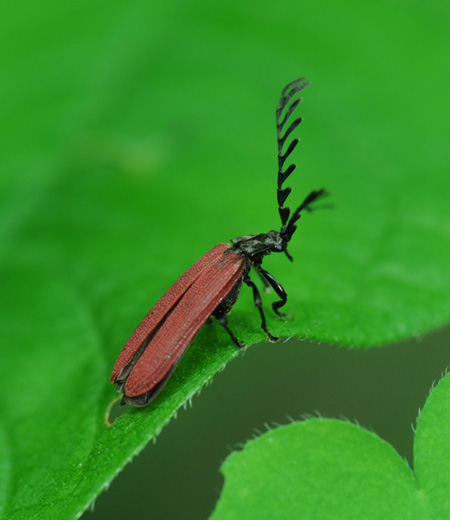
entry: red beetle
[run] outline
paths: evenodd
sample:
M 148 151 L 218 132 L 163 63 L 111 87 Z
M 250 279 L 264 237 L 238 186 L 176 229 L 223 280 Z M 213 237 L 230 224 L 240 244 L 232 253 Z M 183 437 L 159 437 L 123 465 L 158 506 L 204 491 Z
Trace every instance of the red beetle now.
M 177 280 L 173 286 L 164 294 L 135 330 L 119 355 L 112 372 L 111 381 L 117 384 L 116 390 L 123 393 L 122 403 L 137 406 L 146 406 L 157 396 L 166 383 L 194 337 L 205 322 L 213 315 L 226 330 L 234 343 L 240 348 L 244 347 L 229 329 L 226 316 L 237 299 L 243 282 L 252 288 L 254 301 L 261 317 L 261 326 L 271 342 L 278 340 L 267 329 L 259 290 L 249 275 L 252 266 L 258 274 L 266 287 L 271 286 L 280 299 L 271 305 L 278 316 L 284 316 L 279 310 L 287 302 L 287 294 L 276 278 L 261 267 L 263 258 L 272 252 L 284 252 L 291 261 L 287 246 L 297 228 L 296 224 L 303 210 L 312 211 L 312 203 L 327 194 L 324 189 L 312 191 L 293 213 L 284 204 L 291 191 L 291 187 L 283 188 L 283 183 L 296 167 L 293 163 L 283 171 L 285 161 L 299 143 L 296 137 L 282 154 L 285 141 L 302 120 L 300 117 L 292 121 L 282 137 L 281 132 L 302 98 L 294 100 L 281 118 L 287 105 L 293 96 L 309 84 L 301 78 L 288 84 L 283 90 L 276 112 L 278 151 L 278 206 L 281 219 L 281 230 L 260 234 L 241 236 L 231 240 L 232 245 L 224 243 L 217 245 L 203 256 Z

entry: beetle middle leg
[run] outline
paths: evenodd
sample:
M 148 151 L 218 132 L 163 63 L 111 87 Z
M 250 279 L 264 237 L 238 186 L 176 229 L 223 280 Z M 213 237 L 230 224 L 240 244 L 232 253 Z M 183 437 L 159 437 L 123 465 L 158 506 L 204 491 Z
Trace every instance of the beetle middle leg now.
M 275 342 L 280 340 L 271 334 L 267 329 L 265 316 L 262 307 L 262 302 L 260 293 L 257 287 L 254 282 L 252 282 L 248 274 L 246 274 L 243 281 L 252 288 L 253 294 L 254 302 L 259 311 L 261 318 L 261 326 L 264 331 L 268 337 L 270 341 Z

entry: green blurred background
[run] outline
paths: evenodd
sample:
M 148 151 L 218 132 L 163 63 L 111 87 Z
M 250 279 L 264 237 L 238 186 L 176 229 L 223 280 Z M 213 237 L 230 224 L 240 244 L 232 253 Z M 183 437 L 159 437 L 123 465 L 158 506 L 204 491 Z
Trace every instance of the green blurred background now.
M 429 236 L 449 238 L 448 215 L 449 164 L 448 145 L 448 97 L 449 3 L 383 0 L 375 3 L 319 1 L 239 2 L 216 3 L 192 2 L 97 1 L 63 4 L 47 0 L 38 4 L 26 1 L 0 7 L 1 44 L 0 49 L 1 252 L 3 265 L 32 266 L 69 281 L 95 305 L 97 321 L 110 326 L 103 340 L 106 356 L 105 376 L 129 327 L 127 319 L 142 302 L 153 301 L 184 268 L 214 244 L 248 232 L 265 231 L 277 225 L 275 190 L 276 157 L 274 111 L 282 85 L 303 74 L 313 83 L 304 94 L 295 186 L 298 199 L 311 188 L 328 187 L 337 209 L 313 216 L 293 247 L 295 267 L 274 259 L 274 272 L 284 280 L 301 273 L 309 306 L 296 310 L 296 316 L 307 317 L 302 335 L 349 344 L 379 343 L 421 333 L 447 322 L 449 311 L 436 290 L 448 291 L 445 267 L 427 268 L 428 254 L 446 264 L 449 242 L 431 240 Z M 280 345 L 260 345 L 231 363 L 176 421 L 124 471 L 83 518 L 205 518 L 213 508 L 221 487 L 219 465 L 227 453 L 272 421 L 282 423 L 307 413 L 354 418 L 393 444 L 412 463 L 412 424 L 432 383 L 448 365 L 449 333 L 443 330 L 423 338 L 373 350 L 348 350 L 296 339 Z M 406 313 L 384 332 L 364 318 L 368 311 L 395 312 L 383 300 L 367 301 L 361 291 L 361 308 L 349 317 L 343 304 L 338 313 L 333 305 L 354 295 L 344 281 L 353 275 L 354 265 L 378 262 L 370 256 L 374 232 L 382 237 L 387 212 L 398 212 L 409 225 L 420 229 L 421 247 L 390 230 L 398 256 L 404 253 L 405 277 L 413 270 L 432 291 L 419 319 Z M 403 298 L 410 304 L 417 290 L 414 286 Z M 245 296 L 239 310 L 251 305 L 251 297 Z M 332 276 L 338 262 L 341 276 Z

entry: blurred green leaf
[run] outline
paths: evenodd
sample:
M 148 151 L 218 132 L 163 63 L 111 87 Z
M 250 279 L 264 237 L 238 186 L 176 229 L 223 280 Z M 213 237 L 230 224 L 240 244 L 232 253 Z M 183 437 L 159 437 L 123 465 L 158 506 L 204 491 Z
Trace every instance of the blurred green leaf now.
M 241 452 L 235 452 L 228 457 L 222 468 L 225 478 L 225 486 L 215 512 L 211 518 L 221 520 L 238 518 L 279 519 L 343 519 L 356 518 L 373 519 L 377 518 L 402 519 L 444 519 L 450 517 L 450 480 L 448 469 L 450 446 L 449 432 L 450 418 L 450 375 L 446 375 L 430 396 L 419 418 L 415 443 L 415 475 L 390 445 L 372 433 L 351 423 L 328 419 L 313 419 L 274 429 L 247 443 Z
M 113 477 L 223 365 L 238 353 L 218 326 L 203 329 L 159 400 L 146 410 L 128 412 L 109 430 L 102 419 L 115 393 L 108 379 L 114 359 L 137 323 L 183 271 L 215 244 L 246 233 L 263 232 L 278 226 L 275 190 L 276 157 L 274 111 L 282 85 L 302 74 L 312 81 L 299 112 L 306 118 L 298 132 L 302 139 L 290 202 L 294 206 L 313 188 L 327 187 L 337 208 L 305 216 L 292 244 L 293 265 L 276 255 L 264 264 L 286 287 L 293 319 L 282 322 L 268 315 L 270 329 L 276 335 L 309 337 L 363 348 L 420 334 L 449 320 L 450 241 L 448 202 L 447 84 L 444 67 L 448 45 L 448 5 L 415 2 L 366 4 L 321 2 L 208 5 L 198 1 L 169 5 L 137 1 L 127 4 L 97 1 L 93 3 L 22 2 L 1 7 L 0 90 L 0 245 L 2 341 L 0 355 L 5 393 L 2 404 L 0 464 L 5 471 L 0 487 L 7 518 L 70 518 L 84 510 Z M 249 345 L 264 339 L 250 294 L 245 291 L 230 317 L 230 327 Z

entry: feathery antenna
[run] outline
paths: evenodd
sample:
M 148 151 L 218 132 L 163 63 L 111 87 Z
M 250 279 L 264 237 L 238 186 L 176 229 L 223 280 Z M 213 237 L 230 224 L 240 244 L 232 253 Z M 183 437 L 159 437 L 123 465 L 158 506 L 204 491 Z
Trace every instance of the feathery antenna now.
M 281 135 L 286 124 L 295 110 L 302 100 L 302 98 L 298 98 L 292 102 L 285 114 L 283 121 L 281 118 L 285 108 L 288 104 L 294 95 L 309 85 L 305 78 L 300 78 L 288 84 L 283 90 L 276 112 L 278 151 L 278 184 L 277 195 L 278 207 L 282 225 L 281 233 L 284 233 L 287 229 L 288 222 L 290 214 L 290 208 L 283 206 L 292 189 L 293 188 L 289 187 L 283 189 L 283 184 L 289 176 L 296 168 L 296 164 L 291 164 L 283 171 L 284 166 L 286 159 L 290 156 L 297 145 L 299 140 L 298 138 L 294 138 L 283 155 L 284 144 L 289 136 L 301 122 L 303 118 L 299 117 L 290 124 L 282 137 Z

